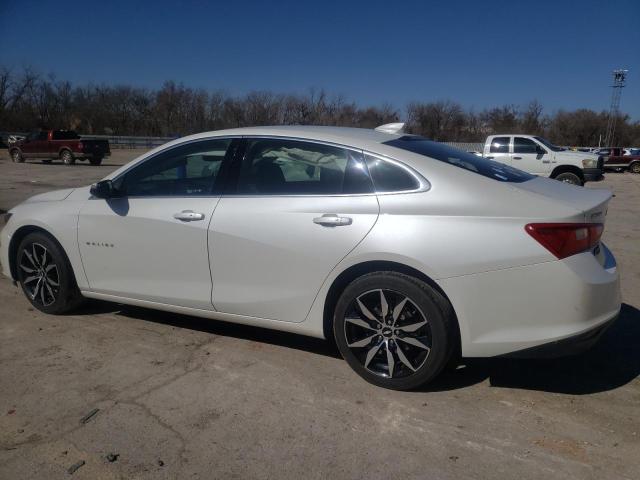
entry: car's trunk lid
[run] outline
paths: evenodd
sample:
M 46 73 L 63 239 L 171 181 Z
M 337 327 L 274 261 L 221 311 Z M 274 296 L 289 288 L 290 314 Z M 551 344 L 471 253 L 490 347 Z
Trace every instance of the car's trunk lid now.
M 613 195 L 611 191 L 607 189 L 597 188 L 585 188 L 567 184 L 559 181 L 539 177 L 529 181 L 513 185 L 519 188 L 537 194 L 572 207 L 582 213 L 584 217 L 584 222 L 589 223 L 605 223 L 605 219 L 609 202 Z

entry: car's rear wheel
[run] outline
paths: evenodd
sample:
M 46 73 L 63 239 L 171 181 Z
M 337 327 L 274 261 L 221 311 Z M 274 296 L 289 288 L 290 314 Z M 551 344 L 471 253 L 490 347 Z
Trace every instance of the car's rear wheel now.
M 581 179 L 577 174 L 570 172 L 563 172 L 556 176 L 555 179 L 564 183 L 581 186 L 583 185 L 583 183 Z
M 634 163 L 630 165 L 629 169 L 632 173 L 639 174 L 640 174 L 640 162 L 634 162 Z
M 61 159 L 65 165 L 72 165 L 75 163 L 75 159 L 72 153 L 68 150 L 63 150 L 60 154 Z
M 344 291 L 336 305 L 333 328 L 336 343 L 343 357 L 358 374 L 370 383 L 395 390 L 411 390 L 427 383 L 440 373 L 449 360 L 455 347 L 454 320 L 452 311 L 448 303 L 438 291 L 416 278 L 394 272 L 374 272 L 354 280 Z
M 102 163 L 103 159 L 103 157 L 93 157 L 89 158 L 90 165 L 98 166 Z
M 25 160 L 19 149 L 15 149 L 11 151 L 11 158 L 14 163 L 21 163 L 25 161 Z
M 17 250 L 16 267 L 18 280 L 26 297 L 34 307 L 43 312 L 51 314 L 60 314 L 76 308 L 82 301 L 82 297 L 77 287 L 73 273 L 66 256 L 59 245 L 45 233 L 35 232 L 26 236 L 21 242 Z

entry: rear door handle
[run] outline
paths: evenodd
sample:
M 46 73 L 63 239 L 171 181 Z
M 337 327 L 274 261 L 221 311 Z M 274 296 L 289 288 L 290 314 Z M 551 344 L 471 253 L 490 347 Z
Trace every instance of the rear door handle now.
M 191 210 L 183 210 L 182 212 L 176 213 L 172 216 L 176 219 L 184 222 L 195 221 L 203 220 L 206 216 L 202 213 L 195 212 Z
M 515 157 L 511 157 L 515 160 L 520 160 L 523 158 L 519 156 L 513 156 Z
M 324 226 L 328 226 L 332 227 L 337 226 L 344 226 L 352 224 L 352 218 L 339 216 L 335 214 L 324 214 L 320 217 L 313 218 L 314 223 Z

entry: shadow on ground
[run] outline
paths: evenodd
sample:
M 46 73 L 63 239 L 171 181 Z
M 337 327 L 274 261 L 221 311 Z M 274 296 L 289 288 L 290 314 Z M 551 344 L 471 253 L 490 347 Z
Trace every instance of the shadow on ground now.
M 421 390 L 422 392 L 455 390 L 473 385 L 488 379 L 491 386 L 496 387 L 534 390 L 577 395 L 588 394 L 611 390 L 627 384 L 640 375 L 640 310 L 627 304 L 623 304 L 619 319 L 608 329 L 597 344 L 589 350 L 579 355 L 549 360 L 534 360 L 501 358 L 479 359 L 464 359 L 461 366 L 455 370 L 442 373 L 437 379 Z M 340 358 L 340 354 L 332 343 L 322 340 L 284 332 L 217 321 L 141 308 L 94 301 L 87 304 L 80 314 L 93 314 L 117 311 L 122 316 L 225 336 L 238 338 L 281 346 L 333 357 Z

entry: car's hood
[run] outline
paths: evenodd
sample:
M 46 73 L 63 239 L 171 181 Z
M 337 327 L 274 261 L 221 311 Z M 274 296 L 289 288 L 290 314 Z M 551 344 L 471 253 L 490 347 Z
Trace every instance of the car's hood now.
M 566 150 L 564 151 L 554 152 L 555 155 L 567 158 L 570 158 L 578 160 L 585 159 L 598 158 L 598 155 L 593 153 L 588 152 L 570 151 Z
M 608 203 L 613 195 L 610 190 L 602 188 L 588 188 L 572 185 L 559 181 L 541 177 L 537 177 L 533 179 L 522 183 L 514 184 L 517 188 L 552 199 L 574 208 L 585 214 L 585 222 L 604 223 Z
M 75 189 L 73 187 L 68 189 L 64 189 L 47 192 L 33 196 L 24 201 L 23 203 L 48 202 L 49 201 L 61 201 L 66 199 Z

